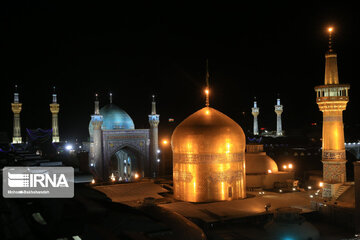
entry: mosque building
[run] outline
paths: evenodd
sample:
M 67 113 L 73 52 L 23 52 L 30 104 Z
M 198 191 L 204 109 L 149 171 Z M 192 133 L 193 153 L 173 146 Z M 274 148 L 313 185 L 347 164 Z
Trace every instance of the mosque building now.
M 344 132 L 342 112 L 346 109 L 347 102 L 349 101 L 348 91 L 350 88 L 350 84 L 340 84 L 339 81 L 337 63 L 337 55 L 332 48 L 331 34 L 333 29 L 329 27 L 329 50 L 325 55 L 325 76 L 324 85 L 318 86 L 315 87 L 316 95 L 316 101 L 320 109 L 323 113 L 322 147 L 323 177 L 324 184 L 323 191 L 323 197 L 331 198 L 335 195 L 340 186 L 346 182 L 346 159 L 344 139 Z
M 114 180 L 125 181 L 129 181 L 144 177 L 153 177 L 157 176 L 158 166 L 157 158 L 158 138 L 157 130 L 159 122 L 159 116 L 156 112 L 156 103 L 153 95 L 152 110 L 149 116 L 150 129 L 136 129 L 133 121 L 127 113 L 112 102 L 112 95 L 110 92 L 110 103 L 100 108 L 98 99 L 96 94 L 95 107 L 95 111 L 91 118 L 89 125 L 90 144 L 89 159 L 90 169 L 96 179 L 102 181 L 109 181 L 110 175 Z

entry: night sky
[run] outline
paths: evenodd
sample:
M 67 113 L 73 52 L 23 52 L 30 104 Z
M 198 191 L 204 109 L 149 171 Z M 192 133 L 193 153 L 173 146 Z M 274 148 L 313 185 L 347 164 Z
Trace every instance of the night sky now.
M 100 93 L 100 106 L 107 104 L 109 91 L 113 93 L 114 102 L 131 116 L 137 128 L 148 128 L 147 116 L 150 112 L 152 94 L 156 94 L 162 137 L 167 137 L 167 118 L 175 118 L 174 126 L 189 115 L 204 106 L 205 62 L 209 59 L 211 97 L 210 105 L 231 117 L 244 128 L 250 128 L 252 101 L 256 95 L 260 109 L 259 125 L 271 130 L 276 128 L 276 117 L 274 107 L 278 93 L 284 106 L 283 125 L 284 130 L 307 127 L 312 122 L 322 122 L 322 116 L 315 102 L 314 86 L 324 84 L 324 55 L 327 49 L 327 27 L 331 25 L 335 27 L 334 48 L 338 55 L 339 78 L 341 83 L 351 83 L 350 100 L 344 116 L 344 124 L 353 125 L 360 123 L 359 105 L 360 87 L 358 74 L 360 61 L 359 33 L 360 29 L 358 9 L 350 5 L 336 5 L 328 3 L 296 4 L 287 5 L 271 3 L 264 5 L 260 2 L 250 5 L 205 5 L 198 7 L 191 5 L 144 5 L 138 4 L 134 6 L 110 5 L 98 1 L 94 4 L 56 3 L 52 1 L 22 2 L 12 1 L 7 4 L 2 3 L 0 9 L 0 60 L 0 102 L 1 106 L 0 131 L 8 132 L 8 137 L 12 136 L 12 115 L 10 104 L 13 98 L 13 85 L 18 84 L 23 109 L 21 113 L 23 136 L 26 128 L 51 128 L 51 115 L 49 109 L 53 85 L 56 85 L 60 107 L 59 123 L 61 139 L 76 138 L 85 140 L 88 136 L 88 125 L 93 109 L 94 93 Z

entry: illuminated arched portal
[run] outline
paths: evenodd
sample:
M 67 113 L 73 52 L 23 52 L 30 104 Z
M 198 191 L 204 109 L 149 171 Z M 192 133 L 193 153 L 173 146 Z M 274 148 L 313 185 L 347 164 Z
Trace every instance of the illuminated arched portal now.
M 114 175 L 117 179 L 125 181 L 131 180 L 135 178 L 135 174 L 139 174 L 139 168 L 138 159 L 137 155 L 135 151 L 127 147 L 126 147 L 119 150 L 112 155 L 110 165 L 110 170 Z

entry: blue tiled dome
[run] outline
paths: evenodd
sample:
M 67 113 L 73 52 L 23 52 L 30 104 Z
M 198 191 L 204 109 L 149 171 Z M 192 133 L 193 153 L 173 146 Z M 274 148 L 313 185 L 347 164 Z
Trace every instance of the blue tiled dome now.
M 103 117 L 103 121 L 102 128 L 104 130 L 128 129 L 135 129 L 134 123 L 130 116 L 123 110 L 114 104 L 113 105 L 112 103 L 105 106 L 100 109 L 100 113 Z M 90 138 L 92 137 L 93 131 L 93 127 L 90 120 L 89 126 L 89 130 Z

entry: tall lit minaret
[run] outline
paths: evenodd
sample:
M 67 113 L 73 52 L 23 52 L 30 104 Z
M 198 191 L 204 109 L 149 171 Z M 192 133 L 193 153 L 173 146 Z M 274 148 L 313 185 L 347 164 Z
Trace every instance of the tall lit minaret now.
M 149 117 L 150 131 L 150 165 L 151 173 L 155 178 L 158 173 L 157 161 L 158 149 L 158 127 L 160 120 L 160 115 L 156 113 L 156 108 L 155 95 L 152 95 L 152 103 L 151 114 L 147 117 Z
M 19 102 L 19 94 L 17 90 L 17 85 L 15 85 L 14 101 L 15 102 L 11 103 L 12 110 L 14 114 L 13 129 L 13 138 L 12 143 L 18 144 L 22 143 L 21 131 L 20 120 L 20 113 L 22 109 L 22 103 Z
M 332 46 L 331 34 L 334 28 L 329 28 L 329 50 L 325 55 L 325 78 L 324 85 L 318 86 L 315 87 L 316 95 L 316 101 L 320 109 L 323 113 L 322 149 L 323 175 L 323 180 L 325 183 L 323 194 L 324 197 L 334 197 L 336 184 L 340 184 L 346 182 L 346 159 L 344 141 L 343 118 L 342 113 L 346 108 L 347 102 L 349 101 L 348 92 L 350 88 L 350 84 L 339 84 L 337 64 L 337 54 L 333 51 Z
M 276 136 L 283 136 L 282 126 L 281 115 L 283 111 L 283 105 L 280 104 L 280 98 L 277 99 L 277 104 L 275 106 L 275 110 L 277 117 L 277 123 Z
M 54 91 L 52 95 L 52 102 L 50 105 L 50 110 L 52 114 L 52 142 L 56 143 L 60 142 L 59 133 L 58 121 L 59 105 L 57 102 L 57 95 L 55 90 L 55 86 L 53 87 Z
M 258 124 L 258 118 L 257 118 L 259 114 L 259 108 L 257 106 L 257 102 L 255 97 L 254 104 L 252 110 L 252 115 L 254 116 L 253 125 L 253 135 L 259 135 Z
M 94 173 L 96 178 L 100 180 L 107 181 L 108 177 L 106 173 L 104 173 L 103 163 L 102 158 L 102 131 L 101 129 L 103 121 L 103 117 L 100 113 L 99 106 L 98 94 L 96 94 L 95 97 L 95 110 L 93 115 L 91 115 L 91 123 L 93 127 L 93 142 L 91 143 L 90 150 L 90 168 L 93 172 Z

